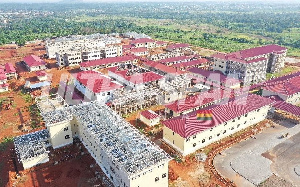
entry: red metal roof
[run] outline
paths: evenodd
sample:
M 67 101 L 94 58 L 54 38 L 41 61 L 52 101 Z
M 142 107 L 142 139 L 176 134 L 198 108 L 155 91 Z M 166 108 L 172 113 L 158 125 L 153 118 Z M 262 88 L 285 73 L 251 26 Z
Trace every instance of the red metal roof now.
M 38 76 L 46 76 L 48 74 L 44 71 L 37 71 L 36 74 Z
M 222 89 L 218 88 L 219 89 L 216 89 L 204 92 L 199 93 L 198 95 L 190 96 L 184 99 L 178 100 L 170 104 L 165 105 L 165 107 L 177 113 L 179 113 L 196 108 L 197 107 L 219 100 L 223 98 L 229 98 L 231 93 L 227 89 L 226 92 Z
M 76 76 L 76 79 L 87 88 L 95 93 L 99 93 L 114 90 L 122 87 L 124 87 L 111 81 L 111 79 L 104 76 L 94 71 L 81 71 L 83 72 L 79 72 Z
M 176 44 L 172 44 L 167 47 L 168 49 L 172 49 L 185 48 L 190 47 L 190 45 L 188 44 L 183 43 L 180 43 Z
M 4 88 L 9 86 L 10 85 L 6 83 L 4 84 L 0 84 L 0 88 Z
M 42 60 L 42 59 L 35 55 L 28 55 L 30 56 L 26 56 L 24 59 L 24 62 L 30 67 L 32 67 L 44 65 L 46 64 L 45 61 Z
M 135 60 L 136 58 L 133 56 L 129 56 L 129 55 L 127 56 L 115 57 L 107 58 L 96 60 L 91 61 L 83 62 L 79 65 L 82 67 L 91 67 L 95 66 L 111 64 L 124 62 L 131 61 Z
M 248 60 L 249 58 L 256 57 L 267 54 L 272 53 L 280 54 L 284 53 L 287 49 L 278 45 L 276 45 L 272 44 L 274 45 L 269 45 L 252 48 L 239 51 L 227 54 L 223 54 L 219 53 L 212 55 L 213 58 L 217 58 L 225 60 L 230 60 L 239 62 L 244 63 L 249 63 L 258 62 L 266 59 L 262 57 L 257 59 Z
M 263 89 L 266 90 L 280 94 L 288 96 L 300 92 L 300 72 L 296 72 L 296 73 L 273 79 L 272 79 L 268 81 L 263 84 Z
M 177 57 L 173 57 L 160 60 L 158 61 L 161 63 L 166 64 L 170 62 L 179 62 L 183 61 L 187 62 L 185 61 L 191 61 L 189 60 L 193 57 L 185 56 L 179 56 Z
M 5 73 L 1 73 L 0 76 L 0 80 L 6 80 L 7 78 L 7 77 Z
M 140 84 L 155 81 L 159 80 L 163 78 L 164 77 L 153 72 L 135 73 L 133 75 L 127 76 L 128 69 L 124 70 L 118 70 L 118 67 L 110 67 L 112 68 L 108 68 L 108 71 L 112 72 L 122 77 L 128 81 L 132 82 L 134 84 Z
M 186 73 L 180 70 L 178 70 L 175 68 L 168 66 L 165 65 L 154 61 L 145 61 L 147 62 L 142 62 L 147 66 L 152 67 L 166 73 L 171 74 L 180 75 Z
M 13 64 L 10 63 L 6 63 L 5 66 L 5 72 L 8 73 L 16 73 L 16 69 L 14 68 Z
M 208 60 L 204 58 L 199 59 L 186 62 L 183 62 L 172 65 L 174 67 L 180 68 L 185 67 L 189 67 L 201 64 L 204 64 L 208 62 Z
M 151 42 L 155 42 L 155 40 L 147 38 L 141 38 L 139 39 L 138 39 L 131 41 L 131 44 L 147 43 Z
M 159 116 L 159 115 L 152 111 L 146 110 L 144 112 L 143 110 L 140 114 L 145 117 L 145 118 L 150 120 L 153 119 L 160 117 Z
M 240 82 L 239 80 L 228 76 L 225 76 L 222 72 L 216 71 L 210 71 L 202 69 L 195 67 L 188 70 L 188 71 L 192 73 L 197 74 L 203 76 L 207 81 L 207 78 L 210 78 L 211 80 L 223 83 L 226 83 L 230 85 L 230 86 L 233 85 L 239 84 Z
M 144 52 L 148 51 L 147 48 L 143 47 L 139 48 L 134 48 L 130 49 L 130 52 L 135 53 Z
M 163 122 L 164 125 L 181 136 L 182 137 L 187 138 L 198 133 L 233 119 L 240 116 L 244 115 L 252 111 L 260 108 L 267 105 L 270 105 L 274 102 L 270 99 L 266 98 L 256 95 L 250 95 L 247 97 L 243 97 L 233 101 L 231 101 L 225 104 L 218 105 L 214 105 L 208 108 L 212 111 L 212 120 L 197 120 L 197 113 L 203 111 L 208 109 L 206 108 L 202 109 L 194 112 L 192 112 L 186 115 L 177 117 Z
M 297 116 L 300 116 L 300 107 L 293 105 L 289 103 L 287 103 L 284 101 L 277 100 L 275 104 L 273 106 L 277 109 L 282 110 Z

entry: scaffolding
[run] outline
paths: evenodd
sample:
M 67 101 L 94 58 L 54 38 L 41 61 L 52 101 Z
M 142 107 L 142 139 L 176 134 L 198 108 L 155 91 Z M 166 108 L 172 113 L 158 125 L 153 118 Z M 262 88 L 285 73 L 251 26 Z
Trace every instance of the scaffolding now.
M 42 130 L 36 132 L 16 137 L 14 141 L 15 148 L 18 159 L 18 161 L 23 163 L 34 159 L 38 157 L 43 154 L 48 154 L 48 151 L 46 151 L 46 147 L 50 146 L 49 141 L 49 134 L 48 130 Z
M 156 145 L 149 140 L 137 130 L 106 105 L 99 105 L 96 101 L 88 104 L 83 104 L 71 107 L 76 118 L 83 127 L 83 131 L 87 134 L 91 135 L 91 138 L 95 140 L 100 148 L 102 149 L 116 166 L 117 168 L 121 168 L 128 176 L 132 176 L 140 172 L 151 168 L 152 166 L 169 161 L 172 158 Z

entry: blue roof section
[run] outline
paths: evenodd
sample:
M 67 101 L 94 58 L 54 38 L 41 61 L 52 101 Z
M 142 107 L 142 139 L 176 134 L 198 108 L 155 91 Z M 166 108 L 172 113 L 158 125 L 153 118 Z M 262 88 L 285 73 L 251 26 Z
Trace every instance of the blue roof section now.
M 33 89 L 40 88 L 45 86 L 49 86 L 52 84 L 50 82 L 46 81 L 42 82 L 41 82 L 34 84 L 30 85 L 30 88 Z

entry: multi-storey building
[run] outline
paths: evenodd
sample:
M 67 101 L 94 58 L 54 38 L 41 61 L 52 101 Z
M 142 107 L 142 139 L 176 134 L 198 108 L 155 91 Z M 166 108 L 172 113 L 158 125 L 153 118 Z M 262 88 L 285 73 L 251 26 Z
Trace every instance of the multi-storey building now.
M 266 73 L 271 73 L 278 72 L 284 65 L 284 58 L 286 55 L 287 49 L 283 47 L 276 45 L 268 45 L 266 46 L 258 47 L 239 51 L 227 54 L 216 54 L 211 57 L 214 59 L 214 64 L 213 69 L 218 70 L 226 74 L 232 74 L 237 77 L 246 85 L 252 84 L 264 81 L 266 78 Z
M 143 47 L 144 48 L 155 48 L 156 46 L 156 41 L 152 39 L 146 38 L 141 38 L 131 41 L 131 45 L 135 46 L 137 48 Z
M 135 64 L 137 63 L 137 59 L 133 56 L 121 56 L 119 57 L 106 58 L 102 59 L 96 60 L 84 62 L 80 64 L 80 69 L 84 71 L 89 70 L 91 70 L 105 68 L 118 66 L 122 64 Z
M 103 48 L 107 47 L 110 48 L 109 46 L 113 44 L 119 44 L 121 43 L 121 39 L 116 37 L 112 37 L 107 35 L 99 34 L 92 34 L 94 35 L 78 36 L 74 36 L 57 38 L 52 40 L 47 40 L 46 43 L 46 51 L 49 58 L 56 58 L 56 53 L 62 54 L 66 53 L 70 51 L 70 49 L 74 48 L 78 49 L 79 48 Z
M 63 54 L 56 53 L 56 59 L 57 63 L 60 67 L 65 66 L 76 66 L 80 65 L 80 64 L 82 61 L 82 56 L 81 52 L 80 52 L 77 50 L 71 50 Z
M 168 186 L 168 163 L 171 159 L 165 152 L 156 145 L 150 141 L 136 129 L 113 111 L 107 106 L 95 102 L 71 106 L 55 109 L 42 112 L 49 135 L 49 141 L 54 148 L 62 147 L 71 143 L 75 137 L 79 138 L 85 147 L 101 168 L 105 174 L 115 186 L 130 187 L 145 187 L 149 186 L 164 187 Z M 36 146 L 41 143 L 35 143 L 28 139 L 24 139 L 20 146 L 18 138 L 15 142 L 16 147 L 22 147 L 18 151 L 20 160 L 27 168 L 40 163 L 38 158 L 43 157 L 42 162 L 47 161 L 47 157 L 44 144 L 39 147 Z M 22 156 L 28 153 L 28 150 L 32 150 L 33 154 L 29 154 L 32 160 L 30 164 L 26 164 L 26 156 Z M 49 101 L 41 101 L 40 104 L 44 105 Z M 52 105 L 56 105 L 56 101 Z
M 183 116 L 180 116 L 163 122 L 164 126 L 163 133 L 163 139 L 169 144 L 184 155 L 190 154 L 201 148 L 232 134 L 238 131 L 255 124 L 265 119 L 269 110 L 270 110 L 273 102 L 271 99 L 266 98 L 256 95 L 250 95 L 246 97 L 242 97 L 224 104 L 215 105 L 192 112 Z

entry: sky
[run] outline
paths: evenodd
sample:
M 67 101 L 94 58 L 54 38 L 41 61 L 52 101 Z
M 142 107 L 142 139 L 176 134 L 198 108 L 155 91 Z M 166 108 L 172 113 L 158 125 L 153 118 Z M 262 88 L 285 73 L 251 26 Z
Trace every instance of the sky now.
M 170 2 L 174 1 L 179 2 L 185 2 L 187 1 L 192 2 L 190 1 L 197 2 L 211 1 L 226 2 L 230 2 L 228 1 L 235 2 L 241 2 L 245 1 L 247 2 L 251 1 L 262 2 L 283 2 L 287 3 L 290 2 L 295 3 L 299 3 L 300 1 L 300 0 L 283 0 L 285 1 L 279 0 L 82 0 L 80 1 L 87 2 L 122 2 L 126 1 L 135 2 Z M 0 0 L 0 3 L 16 3 L 14 2 L 23 3 L 53 3 L 61 1 L 62 0 Z M 70 2 L 73 2 L 73 0 L 70 0 Z

